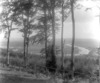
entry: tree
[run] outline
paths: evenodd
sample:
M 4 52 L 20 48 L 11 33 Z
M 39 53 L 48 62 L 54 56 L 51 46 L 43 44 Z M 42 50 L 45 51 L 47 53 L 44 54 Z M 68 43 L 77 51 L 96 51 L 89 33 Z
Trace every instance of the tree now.
M 19 1 L 21 0 L 15 0 L 13 3 L 15 13 L 16 11 L 18 16 L 16 17 L 18 17 L 17 20 L 18 20 L 17 23 L 19 26 L 24 26 L 19 30 L 23 33 L 24 41 L 24 66 L 26 67 L 28 53 L 29 43 L 30 37 L 33 32 L 31 31 L 34 29 L 35 25 L 34 23 L 35 19 L 36 12 L 37 10 L 35 6 L 35 0 L 25 0 Z
M 48 22 L 48 16 L 47 17 L 46 14 L 47 11 L 47 15 L 50 15 L 49 16 L 50 19 L 51 18 L 50 20 L 49 18 L 49 22 L 51 22 L 52 27 L 51 25 L 51 31 L 52 35 L 51 33 L 52 38 L 52 42 L 51 49 L 52 47 L 51 52 L 51 56 L 50 54 L 51 58 L 53 56 L 55 56 L 54 60 L 56 60 L 56 56 L 55 47 L 55 41 L 56 27 L 57 25 L 55 21 L 59 20 L 57 18 L 56 20 L 55 12 L 56 8 L 62 7 L 61 6 L 61 0 L 54 0 L 56 1 L 49 0 L 47 1 L 43 0 L 39 0 L 42 1 L 43 5 L 42 5 L 44 9 L 43 8 L 44 13 L 44 18 L 45 16 L 44 20 L 45 18 L 47 23 Z M 44 22 L 44 24 L 46 24 L 47 29 L 46 27 L 47 30 L 48 28 L 47 24 L 48 25 L 49 24 Z M 49 57 L 48 53 L 46 54 L 44 55 L 48 55 Z M 46 48 L 45 51 L 46 51 L 47 47 L 44 48 Z M 47 10 L 46 12 L 44 10 Z M 48 60 L 47 63 L 49 63 Z M 46 34 L 45 37 L 46 39 Z M 43 20 L 42 19 L 42 21 L 43 21 Z M 46 33 L 46 30 L 45 31 Z M 50 31 L 50 30 L 49 29 L 49 31 Z M 46 41 L 46 40 L 45 39 L 45 41 Z M 45 45 L 46 47 L 46 44 Z M 46 53 L 47 52 L 45 52 L 45 53 Z M 46 59 L 47 59 L 47 58 L 46 57 Z M 56 63 L 55 62 L 55 64 L 56 64 Z M 44 26 L 45 26 L 45 25 L 44 25 Z
M 45 34 L 44 33 L 45 39 L 45 55 L 47 61 L 48 52 L 47 54 L 47 46 L 48 36 L 47 32 L 49 28 L 48 27 L 47 22 L 48 24 L 48 18 L 47 20 L 48 17 L 47 12 L 48 8 L 48 4 L 47 0 L 39 0 L 39 5 L 40 5 L 42 12 L 43 10 L 43 16 L 38 20 L 43 23 L 43 26 L 41 25 L 39 25 L 43 27 L 41 28 L 45 29 L 43 30 Z
M 47 65 L 47 61 L 48 55 L 47 48 L 48 44 L 47 46 L 48 41 L 47 43 L 48 39 L 49 35 L 50 36 L 53 30 L 53 28 L 52 28 L 51 28 L 53 24 L 53 20 L 51 19 L 53 19 L 52 8 L 51 2 L 53 1 L 49 0 L 48 1 L 46 0 L 39 0 L 39 2 L 38 3 L 40 8 L 39 9 L 41 14 L 39 20 L 39 26 L 37 26 L 38 28 L 37 29 L 39 30 L 37 34 L 35 35 L 37 36 L 33 36 L 33 39 L 36 40 L 40 41 L 41 40 L 45 40 L 45 51 L 46 59 L 46 63 Z M 53 51 L 52 49 L 51 58 L 52 56 L 53 55 L 54 56 L 56 55 L 53 54 L 52 54 L 53 52 Z M 55 46 L 55 42 L 53 42 L 54 44 Z M 54 32 L 53 32 L 54 34 L 56 33 Z M 52 29 L 52 31 L 50 30 Z M 54 37 L 56 36 L 52 36 Z M 52 38 L 54 39 L 56 38 Z
M 52 39 L 52 46 L 51 44 L 52 50 L 50 55 L 51 57 L 54 56 L 55 57 L 54 60 L 56 60 L 55 48 L 55 35 L 57 31 L 56 31 L 58 28 L 57 29 L 58 25 L 57 27 L 58 24 L 54 21 L 57 21 L 58 20 L 56 16 L 54 15 L 55 13 L 55 8 L 58 8 L 59 4 L 61 5 L 60 1 L 62 0 L 54 0 L 56 1 L 56 5 L 54 1 L 50 0 L 38 0 L 37 4 L 38 2 L 38 8 L 39 12 L 38 19 L 39 17 L 38 22 L 39 22 L 37 28 L 38 32 L 37 30 L 37 34 L 32 37 L 33 43 L 38 42 L 45 41 L 45 49 L 46 61 L 48 57 L 47 58 L 48 54 L 47 52 L 47 48 L 48 44 L 47 46 L 48 42 L 47 42 L 50 35 Z M 55 62 L 54 64 L 56 65 Z M 46 62 L 48 62 L 47 60 Z
M 64 0 L 62 0 L 62 23 L 61 36 L 61 49 L 62 61 L 61 67 L 62 71 L 62 79 L 63 77 L 63 66 L 64 68 L 63 62 L 64 56 L 64 52 L 63 47 L 64 49 L 63 45 L 64 47 L 63 42 L 63 31 L 64 23 L 63 25 L 64 21 Z
M 44 9 L 43 7 L 44 11 L 44 15 L 45 19 L 44 20 L 45 32 L 45 51 L 46 61 L 48 56 L 47 49 L 47 45 L 48 47 L 47 42 L 48 40 L 47 39 L 48 35 L 47 37 L 47 27 L 48 29 L 47 24 L 47 9 L 48 5 L 46 1 L 44 3 Z
M 9 46 L 10 42 L 10 39 L 11 31 L 16 29 L 17 28 L 13 28 L 13 26 L 15 19 L 15 15 L 16 15 L 14 11 L 13 13 L 12 1 L 8 0 L 6 1 L 5 1 L 1 4 L 3 4 L 3 10 L 1 14 L 1 24 L 2 30 L 6 31 L 5 32 L 5 36 L 7 39 L 7 65 L 11 64 L 10 63 L 9 59 L 10 59 L 9 51 L 10 47 L 9 49 L 10 44 Z
M 72 32 L 72 42 L 71 55 L 71 68 L 72 72 L 71 75 L 73 80 L 74 76 L 74 50 L 75 38 L 75 25 L 74 12 L 74 0 L 70 0 L 71 10 L 72 22 L 72 29 L 73 27 Z
M 62 65 L 61 63 L 62 75 L 62 79 L 64 75 L 63 74 L 64 70 L 63 72 L 64 66 L 64 40 L 63 36 L 64 28 L 64 22 L 68 17 L 70 15 L 70 11 L 69 2 L 68 0 L 66 1 L 62 0 L 61 9 L 61 20 L 62 18 L 61 23 L 62 24 L 61 31 L 61 59 Z
M 51 54 L 53 61 L 51 61 L 55 64 L 51 64 L 55 66 L 53 67 L 54 69 L 54 73 L 56 70 L 56 61 L 55 48 L 55 0 L 50 0 L 51 5 L 51 9 L 52 19 L 52 41 Z

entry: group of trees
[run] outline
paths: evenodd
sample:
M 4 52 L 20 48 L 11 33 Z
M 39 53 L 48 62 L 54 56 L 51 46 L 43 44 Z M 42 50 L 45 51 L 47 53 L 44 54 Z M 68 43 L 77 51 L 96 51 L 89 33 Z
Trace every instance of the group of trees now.
M 72 17 L 73 33 L 72 42 L 71 63 L 72 75 L 73 77 L 74 66 L 73 68 L 74 60 L 74 50 L 75 32 L 75 28 L 74 11 L 74 5 L 77 0 L 4 0 L 3 3 L 3 11 L 0 16 L 1 18 L 1 28 L 5 31 L 7 40 L 7 63 L 9 66 L 9 47 L 11 31 L 16 29 L 20 31 L 23 35 L 22 35 L 24 40 L 23 43 L 24 65 L 25 66 L 27 65 L 27 61 L 28 51 L 30 41 L 33 43 L 37 43 L 45 42 L 45 52 L 46 62 L 46 66 L 50 71 L 55 72 L 57 67 L 56 62 L 56 53 L 55 48 L 56 33 L 59 27 L 60 29 L 61 27 L 61 47 L 62 63 L 61 67 L 63 68 L 63 61 L 64 57 L 63 50 L 63 32 L 64 22 L 71 12 Z M 48 51 L 48 47 L 50 46 L 50 48 Z M 52 68 L 54 69 L 50 69 L 50 67 Z

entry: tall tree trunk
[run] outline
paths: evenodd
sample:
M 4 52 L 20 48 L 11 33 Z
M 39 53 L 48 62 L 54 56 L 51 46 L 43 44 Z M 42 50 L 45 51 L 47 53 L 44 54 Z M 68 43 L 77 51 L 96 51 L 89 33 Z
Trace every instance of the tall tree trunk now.
M 27 19 L 27 24 L 26 26 L 26 22 L 23 21 L 24 31 L 24 65 L 25 69 L 27 65 L 27 61 L 28 51 L 28 36 L 27 38 L 28 34 L 28 26 L 29 18 L 28 16 Z M 22 17 L 23 19 L 23 15 L 22 13 Z M 27 15 L 29 16 L 29 14 Z
M 9 67 L 10 61 L 9 58 L 10 60 L 9 50 L 10 38 L 10 31 L 8 27 L 8 32 L 7 45 L 7 64 Z
M 23 58 L 24 56 L 23 61 L 23 65 L 25 68 L 26 64 L 26 32 L 24 20 L 24 16 L 23 15 L 25 14 L 22 13 L 23 24 L 24 30 L 23 28 L 24 32 L 24 34 L 23 38 L 24 36 L 23 40 L 24 38 L 23 43 Z
M 56 53 L 55 48 L 56 50 L 55 45 L 55 0 L 53 0 L 52 3 L 52 9 L 51 7 L 52 15 L 52 41 L 51 54 L 52 61 L 54 70 L 53 71 L 54 74 L 56 71 L 57 66 L 56 63 Z
M 8 31 L 7 44 L 7 64 L 9 67 L 10 61 L 10 55 L 9 51 L 10 41 L 10 36 L 11 32 L 10 28 L 12 29 L 12 26 L 13 20 L 10 25 L 9 24 L 7 20 L 7 25 L 10 26 L 9 28 L 8 26 Z
M 55 6 L 55 1 L 56 0 L 52 1 L 52 37 L 53 39 L 52 44 L 52 48 L 53 52 L 52 52 L 55 57 L 55 8 L 54 10 Z
M 27 23 L 25 32 L 26 38 L 25 42 L 26 41 L 25 45 L 26 47 L 26 52 L 25 61 L 26 59 L 25 64 L 26 62 L 25 66 L 27 66 L 28 57 L 28 53 L 29 43 L 29 33 L 28 32 L 30 28 L 29 23 L 29 10 L 27 13 Z
M 71 67 L 72 71 L 71 76 L 72 74 L 72 80 L 74 77 L 74 50 L 75 38 L 75 25 L 74 12 L 74 0 L 70 0 L 71 4 L 71 9 L 72 21 L 72 43 L 71 56 Z
M 64 51 L 63 47 L 64 49 L 63 45 L 64 47 L 63 40 L 63 32 L 64 20 L 64 11 L 63 7 L 64 1 L 62 0 L 62 23 L 61 36 L 61 57 L 62 65 L 61 63 L 62 75 L 62 79 L 63 77 L 63 72 L 64 62 L 63 64 L 64 60 L 63 62 L 64 58 Z
M 26 36 L 24 31 L 24 47 L 23 45 L 24 49 L 24 68 L 26 65 L 26 39 L 25 35 Z
M 27 38 L 26 49 L 26 64 L 27 66 L 28 57 L 29 51 L 28 53 L 29 45 L 29 35 Z
M 44 23 L 45 31 L 44 29 L 45 33 L 45 52 L 46 62 L 47 60 L 48 55 L 47 48 L 47 19 L 46 8 L 44 11 L 44 16 L 45 18 Z

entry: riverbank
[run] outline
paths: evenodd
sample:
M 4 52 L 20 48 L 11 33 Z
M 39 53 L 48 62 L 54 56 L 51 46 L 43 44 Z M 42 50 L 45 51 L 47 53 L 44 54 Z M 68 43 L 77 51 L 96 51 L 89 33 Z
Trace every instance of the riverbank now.
M 77 46 L 73 46 L 79 49 L 79 51 L 76 55 L 75 53 L 75 56 L 85 55 L 88 55 L 90 51 L 90 50 L 83 47 Z M 70 46 L 71 48 L 71 45 L 69 44 L 64 45 L 66 46 Z M 67 56 L 70 56 L 72 54 L 67 54 Z

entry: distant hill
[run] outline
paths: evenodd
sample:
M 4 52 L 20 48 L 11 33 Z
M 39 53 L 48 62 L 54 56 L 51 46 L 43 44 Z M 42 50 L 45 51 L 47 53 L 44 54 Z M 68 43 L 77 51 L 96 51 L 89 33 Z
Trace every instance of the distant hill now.
M 78 46 L 83 47 L 89 49 L 97 48 L 97 42 L 95 40 L 89 39 L 76 39 L 75 41 L 75 45 Z M 23 51 L 23 41 L 18 40 L 16 41 L 14 41 L 14 40 L 10 42 L 10 47 L 14 49 L 18 49 L 19 51 Z M 30 44 L 29 51 L 31 53 L 39 53 L 42 48 L 44 48 L 44 44 L 33 44 L 35 45 Z M 65 53 L 69 53 L 67 54 L 71 53 L 71 47 L 65 47 Z M 59 48 L 61 48 L 60 45 L 61 47 L 61 40 L 59 39 L 56 40 L 56 45 L 60 47 Z M 65 39 L 65 44 L 71 44 L 71 39 Z M 6 45 L 6 41 L 5 41 L 3 42 L 2 43 L 2 47 L 6 47 L 7 43 Z M 77 53 L 79 51 L 76 47 L 75 49 L 75 53 Z
M 98 42 L 96 40 L 90 39 L 75 39 L 75 45 L 78 46 L 83 47 L 89 49 L 97 48 L 98 46 Z M 65 44 L 71 44 L 72 40 L 70 38 L 68 39 L 63 40 L 65 41 Z M 59 39 L 58 38 L 56 42 L 59 46 L 61 44 L 61 40 Z

